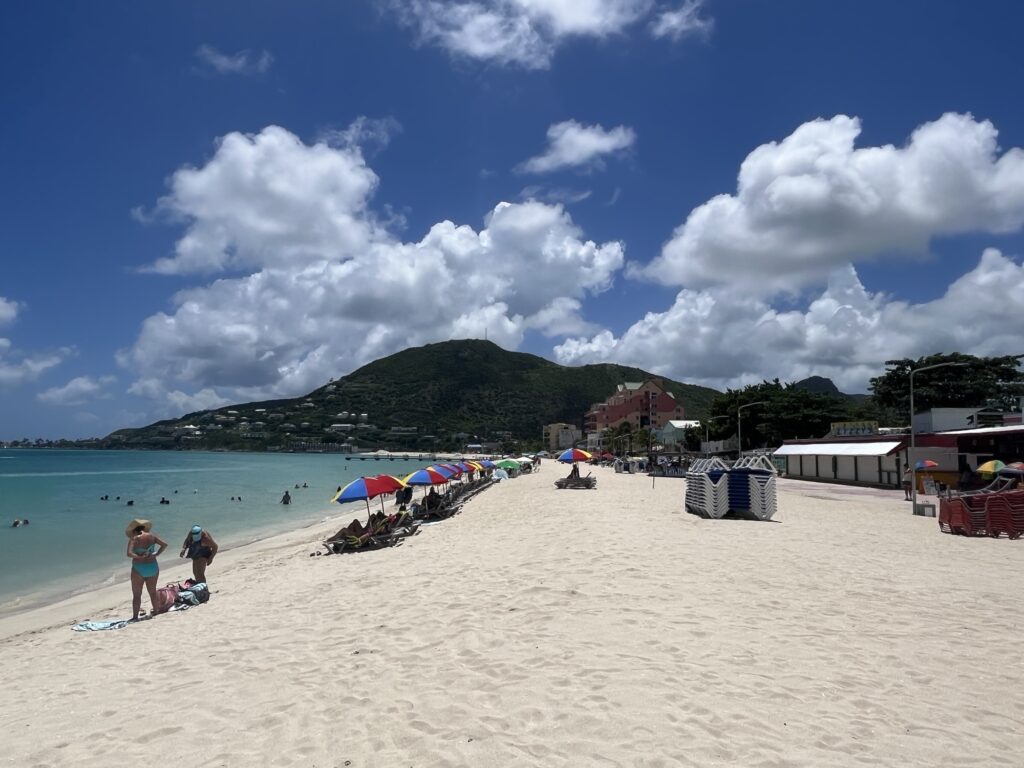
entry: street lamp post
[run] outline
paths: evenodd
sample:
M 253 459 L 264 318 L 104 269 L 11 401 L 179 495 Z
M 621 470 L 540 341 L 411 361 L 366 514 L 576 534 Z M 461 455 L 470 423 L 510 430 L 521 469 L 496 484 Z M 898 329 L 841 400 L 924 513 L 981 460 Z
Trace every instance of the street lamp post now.
M 767 404 L 767 401 L 758 401 L 739 406 L 737 410 L 738 450 L 738 459 L 742 458 L 742 436 L 741 421 L 742 417 L 741 413 L 743 409 L 755 406 Z
M 709 425 L 711 421 L 726 419 L 729 417 L 726 415 L 721 415 L 723 416 L 708 417 L 705 423 L 705 445 L 706 449 L 710 441 L 709 438 Z M 705 450 L 705 456 L 708 457 L 711 453 L 707 450 Z
M 963 367 L 969 365 L 965 362 L 955 362 L 951 361 L 918 368 L 911 370 L 909 376 L 910 398 L 910 415 L 911 421 L 910 430 L 911 444 L 907 462 L 911 464 L 912 488 L 911 492 L 912 512 L 916 513 L 917 507 L 916 500 L 917 494 L 916 471 L 916 462 L 913 456 L 916 446 L 914 420 L 914 374 L 943 367 Z

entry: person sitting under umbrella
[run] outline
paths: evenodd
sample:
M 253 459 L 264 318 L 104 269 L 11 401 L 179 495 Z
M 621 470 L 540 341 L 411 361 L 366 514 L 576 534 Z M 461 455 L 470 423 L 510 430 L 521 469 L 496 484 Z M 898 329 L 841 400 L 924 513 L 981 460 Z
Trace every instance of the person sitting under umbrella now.
M 330 541 L 348 538 L 362 538 L 370 532 L 369 527 L 364 527 L 358 519 L 353 519 L 351 523 L 341 529 L 327 540 Z
M 425 503 L 425 507 L 428 511 L 434 509 L 440 506 L 440 496 L 434 487 L 431 487 L 426 497 Z

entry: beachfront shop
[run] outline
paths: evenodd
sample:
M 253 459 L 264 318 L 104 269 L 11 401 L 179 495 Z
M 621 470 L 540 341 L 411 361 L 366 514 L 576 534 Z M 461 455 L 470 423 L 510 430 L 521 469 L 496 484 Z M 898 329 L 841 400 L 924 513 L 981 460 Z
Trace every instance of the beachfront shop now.
M 917 466 L 918 491 L 925 491 L 927 482 L 934 483 L 935 487 L 959 488 L 965 474 L 969 475 L 993 458 L 1008 463 L 1024 460 L 1024 425 L 1004 426 L 918 434 L 914 437 L 915 447 L 910 450 L 910 435 L 884 435 L 862 438 L 828 438 L 786 441 L 774 454 L 778 463 L 784 458 L 786 475 L 792 478 L 873 486 L 900 487 L 904 465 Z
M 877 486 L 898 487 L 901 483 L 903 455 L 907 441 L 889 436 L 855 439 L 831 440 L 827 439 L 787 441 L 773 453 L 778 464 L 778 459 L 785 459 L 785 474 L 790 478 Z
M 956 430 L 916 436 L 916 445 L 911 457 L 915 462 L 932 461 L 938 466 L 928 472 L 938 481 L 955 488 L 959 478 L 965 473 L 974 473 L 981 466 L 992 460 L 1010 463 L 1024 460 L 1024 426 L 1016 424 L 996 427 Z

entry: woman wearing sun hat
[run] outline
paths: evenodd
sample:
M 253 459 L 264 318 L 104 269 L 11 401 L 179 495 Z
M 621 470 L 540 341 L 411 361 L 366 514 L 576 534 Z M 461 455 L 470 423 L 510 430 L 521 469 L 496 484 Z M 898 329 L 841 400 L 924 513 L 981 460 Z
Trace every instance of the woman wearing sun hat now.
M 149 594 L 154 614 L 158 608 L 157 583 L 159 572 L 159 565 L 156 558 L 166 549 L 167 543 L 151 532 L 152 524 L 149 520 L 133 519 L 124 530 L 129 540 L 126 555 L 132 560 L 131 577 L 133 596 L 133 620 L 138 618 L 140 612 L 142 588 L 144 584 Z
M 219 548 L 212 536 L 199 525 L 194 525 L 185 539 L 179 557 L 186 557 L 192 560 L 194 581 L 206 583 L 205 573 L 206 568 L 213 560 Z

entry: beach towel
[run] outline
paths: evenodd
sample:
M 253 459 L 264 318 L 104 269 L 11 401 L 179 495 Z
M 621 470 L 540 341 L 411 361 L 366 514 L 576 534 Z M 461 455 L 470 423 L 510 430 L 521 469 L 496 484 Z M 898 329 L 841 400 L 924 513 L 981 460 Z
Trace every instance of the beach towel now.
M 135 622 L 129 619 L 114 619 L 116 620 L 96 621 L 85 621 L 75 624 L 71 627 L 72 631 L 88 632 L 121 629 Z M 176 612 L 186 610 L 191 606 L 187 604 L 179 604 L 171 605 L 165 612 Z M 142 616 L 137 621 L 147 620 L 158 614 L 151 614 Z
M 88 621 L 77 623 L 70 628 L 74 631 L 98 631 L 118 629 L 125 627 L 130 623 L 130 620 L 123 620 L 93 621 Z

